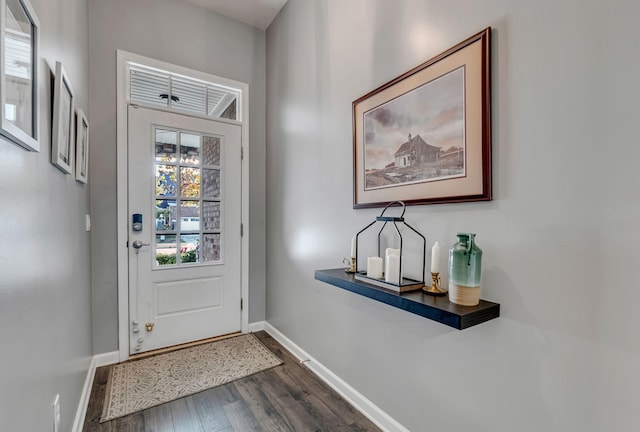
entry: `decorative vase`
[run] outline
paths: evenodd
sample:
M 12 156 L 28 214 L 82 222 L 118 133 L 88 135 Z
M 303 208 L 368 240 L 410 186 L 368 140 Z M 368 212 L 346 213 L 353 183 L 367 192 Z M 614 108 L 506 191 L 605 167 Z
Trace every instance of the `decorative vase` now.
M 451 302 L 465 306 L 474 306 L 478 304 L 480 299 L 481 271 L 482 251 L 475 243 L 475 234 L 469 233 L 457 233 L 458 241 L 449 249 L 449 298 Z

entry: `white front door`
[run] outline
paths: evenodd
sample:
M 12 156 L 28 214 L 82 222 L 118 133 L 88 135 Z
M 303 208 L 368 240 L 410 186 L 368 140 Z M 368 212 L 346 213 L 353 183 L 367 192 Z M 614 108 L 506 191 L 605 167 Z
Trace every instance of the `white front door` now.
M 128 106 L 128 225 L 130 354 L 137 353 L 239 331 L 241 326 L 241 127 L 237 125 L 137 107 Z

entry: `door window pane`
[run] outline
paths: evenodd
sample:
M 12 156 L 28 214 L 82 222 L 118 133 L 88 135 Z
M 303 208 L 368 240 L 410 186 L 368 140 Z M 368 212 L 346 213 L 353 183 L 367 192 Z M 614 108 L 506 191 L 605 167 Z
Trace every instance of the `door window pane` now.
M 216 166 L 220 164 L 220 137 L 204 136 L 202 138 L 203 146 L 203 165 L 216 165 Z
M 155 152 L 157 162 L 176 162 L 177 138 L 177 133 L 174 131 L 156 129 Z
M 200 201 L 189 200 L 191 201 L 181 201 L 180 222 L 180 229 L 182 232 L 187 231 L 200 231 Z
M 180 176 L 181 182 L 180 184 L 181 196 L 186 197 L 200 197 L 200 168 L 182 167 L 180 169 Z
M 176 222 L 177 216 L 176 212 L 177 208 L 176 204 L 176 200 L 156 200 L 156 207 L 155 211 L 156 217 L 156 231 L 172 231 L 176 230 Z
M 220 202 L 214 201 L 203 201 L 203 229 L 206 231 L 217 230 L 221 230 L 221 221 Z
M 215 262 L 221 260 L 221 234 L 203 234 L 202 257 L 203 262 Z
M 216 169 L 203 169 L 203 198 L 220 198 L 220 192 L 221 188 L 220 179 L 220 170 Z
M 199 256 L 200 236 L 197 234 L 191 234 L 187 235 L 182 235 L 180 245 L 180 263 L 195 263 L 199 262 Z
M 176 235 L 156 235 L 156 265 L 163 266 L 176 264 L 176 253 L 177 249 L 176 240 Z
M 181 133 L 181 163 L 185 164 L 194 165 L 198 165 L 200 158 L 200 136 L 192 134 L 185 133 Z
M 156 196 L 176 196 L 177 189 L 176 178 L 176 167 L 169 165 L 164 165 L 156 164 Z

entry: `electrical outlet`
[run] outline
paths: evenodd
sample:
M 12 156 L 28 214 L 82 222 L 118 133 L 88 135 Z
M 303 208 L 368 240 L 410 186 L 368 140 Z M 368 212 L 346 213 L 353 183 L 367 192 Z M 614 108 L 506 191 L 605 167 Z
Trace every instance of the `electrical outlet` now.
M 59 432 L 61 416 L 60 407 L 60 396 L 61 395 L 57 394 L 54 400 L 53 405 L 53 432 Z

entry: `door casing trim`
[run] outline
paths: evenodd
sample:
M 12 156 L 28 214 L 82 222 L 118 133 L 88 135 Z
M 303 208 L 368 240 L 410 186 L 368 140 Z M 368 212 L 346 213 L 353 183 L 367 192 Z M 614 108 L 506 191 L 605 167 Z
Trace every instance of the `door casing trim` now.
M 128 251 L 127 246 L 128 234 L 127 187 L 128 183 L 127 154 L 128 150 L 127 127 L 127 108 L 129 101 L 126 92 L 128 80 L 127 63 L 132 62 L 231 87 L 238 88 L 242 91 L 241 110 L 241 144 L 243 148 L 243 157 L 241 161 L 241 222 L 243 226 L 243 235 L 241 239 L 241 297 L 243 301 L 243 307 L 241 311 L 241 332 L 246 333 L 249 328 L 249 274 L 248 269 L 250 228 L 249 223 L 249 101 L 249 84 L 193 70 L 121 50 L 117 50 L 117 93 L 116 98 L 117 122 L 117 249 L 118 276 L 117 280 L 118 302 L 118 325 L 119 361 L 126 361 L 129 357 L 129 308 L 128 275 Z

